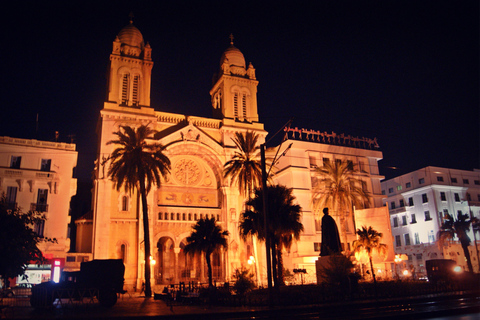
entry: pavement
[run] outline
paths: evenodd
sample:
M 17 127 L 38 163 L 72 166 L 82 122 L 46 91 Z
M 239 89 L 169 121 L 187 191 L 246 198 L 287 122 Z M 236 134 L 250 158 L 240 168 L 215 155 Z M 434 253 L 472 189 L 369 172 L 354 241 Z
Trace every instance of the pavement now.
M 426 318 L 418 313 L 415 317 L 409 317 L 402 310 L 402 315 L 394 313 L 390 310 L 391 306 L 397 304 L 393 301 L 386 301 L 382 302 L 387 309 L 381 311 L 378 301 L 363 301 L 336 303 L 322 305 L 289 307 L 279 306 L 273 308 L 265 307 L 231 307 L 200 305 L 171 305 L 162 300 L 147 299 L 138 293 L 122 295 L 113 308 L 105 308 L 96 303 L 83 303 L 75 302 L 44 309 L 35 309 L 26 305 L 6 309 L 1 319 L 35 319 L 39 320 L 50 319 L 79 319 L 98 320 L 121 319 L 175 319 L 179 320 L 186 319 L 194 319 L 198 320 L 207 319 L 290 319 L 297 318 L 310 319 L 308 315 L 320 315 L 326 319 L 364 319 L 383 318 L 379 313 L 387 311 L 390 319 L 409 319 Z M 477 302 L 476 307 L 463 311 L 477 314 L 480 309 Z M 444 316 L 449 311 L 436 309 L 436 314 Z M 354 310 L 363 310 L 372 313 L 362 316 Z M 428 306 L 427 312 L 434 316 L 433 308 Z M 423 298 L 430 302 L 430 297 Z M 479 299 L 476 293 L 474 298 Z M 402 303 L 409 299 L 404 298 Z

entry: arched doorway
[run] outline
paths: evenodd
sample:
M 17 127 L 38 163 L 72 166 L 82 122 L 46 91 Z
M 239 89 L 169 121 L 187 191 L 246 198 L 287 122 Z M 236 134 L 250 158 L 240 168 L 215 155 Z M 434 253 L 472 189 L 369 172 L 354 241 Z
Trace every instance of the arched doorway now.
M 173 240 L 169 237 L 163 237 L 158 240 L 157 244 L 156 263 L 154 268 L 155 272 L 155 284 L 167 284 L 175 282 L 175 261 L 174 244 Z

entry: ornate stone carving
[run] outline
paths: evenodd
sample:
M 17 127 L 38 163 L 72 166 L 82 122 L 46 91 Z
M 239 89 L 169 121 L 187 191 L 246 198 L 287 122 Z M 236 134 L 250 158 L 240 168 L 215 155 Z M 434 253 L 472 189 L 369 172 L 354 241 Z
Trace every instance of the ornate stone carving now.
M 200 178 L 201 173 L 200 168 L 197 163 L 193 160 L 189 159 L 180 159 L 175 165 L 173 170 L 173 174 L 176 180 L 185 185 L 194 185 L 198 183 Z

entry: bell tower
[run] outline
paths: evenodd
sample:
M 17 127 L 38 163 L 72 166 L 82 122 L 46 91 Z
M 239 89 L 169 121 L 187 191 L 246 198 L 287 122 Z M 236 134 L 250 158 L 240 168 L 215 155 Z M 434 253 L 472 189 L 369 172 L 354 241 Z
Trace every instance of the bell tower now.
M 142 34 L 133 24 L 132 19 L 131 22 L 120 31 L 113 42 L 112 52 L 110 56 L 110 62 L 107 79 L 107 102 L 116 104 L 122 107 L 132 107 L 137 108 L 150 106 L 151 74 L 153 63 L 151 56 L 152 49 L 148 43 L 145 46 Z
M 253 123 L 259 121 L 257 107 L 257 88 L 258 82 L 255 76 L 255 69 L 251 63 L 246 67 L 245 59 L 241 51 L 234 46 L 233 39 L 233 35 L 230 35 L 230 45 L 221 57 L 219 73 L 214 76 L 212 89 L 210 91 L 211 99 L 213 110 L 213 117 L 221 119 L 231 119 L 236 122 Z

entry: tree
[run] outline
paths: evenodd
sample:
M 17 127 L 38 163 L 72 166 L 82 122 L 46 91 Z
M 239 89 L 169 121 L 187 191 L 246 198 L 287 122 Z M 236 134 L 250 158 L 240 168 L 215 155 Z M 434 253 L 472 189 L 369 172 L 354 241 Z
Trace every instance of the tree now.
M 43 223 L 46 219 L 45 215 L 37 212 L 31 211 L 24 213 L 17 207 L 11 210 L 7 208 L 5 197 L 1 197 L 0 202 L 0 275 L 6 287 L 9 279 L 20 275 L 24 275 L 28 264 L 34 263 L 41 264 L 45 261 L 41 251 L 37 245 L 42 242 L 49 242 L 56 243 L 56 239 L 47 238 L 39 235 L 32 229 L 35 225 Z
M 152 294 L 150 282 L 150 246 L 149 225 L 147 195 L 153 185 L 160 187 L 161 183 L 161 179 L 166 177 L 170 171 L 170 159 L 163 153 L 164 147 L 159 144 L 147 144 L 147 139 L 156 132 L 147 126 L 142 125 L 136 129 L 128 126 L 121 126 L 120 130 L 113 133 L 119 138 L 116 140 L 112 140 L 106 143 L 119 145 L 112 153 L 109 158 L 111 161 L 108 171 L 108 175 L 112 180 L 117 190 L 124 186 L 125 190 L 131 192 L 136 188 L 141 196 L 144 236 L 145 258 L 145 296 L 150 298 Z
M 253 190 L 261 185 L 262 177 L 260 154 L 260 148 L 258 144 L 257 146 L 259 135 L 251 131 L 247 131 L 245 135 L 239 132 L 236 132 L 233 141 L 238 149 L 233 155 L 231 160 L 227 161 L 224 166 L 224 178 L 230 177 L 233 185 L 237 185 L 241 195 L 249 198 Z
M 217 225 L 215 219 L 212 217 L 198 220 L 196 224 L 191 228 L 193 229 L 190 235 L 186 239 L 187 243 L 184 249 L 185 253 L 193 255 L 196 253 L 205 254 L 208 272 L 209 287 L 213 287 L 213 279 L 211 261 L 211 254 L 216 250 L 222 248 L 227 249 L 228 247 L 227 238 L 230 232 L 226 231 L 222 231 L 221 227 Z
M 470 253 L 467 247 L 471 244 L 471 240 L 466 233 L 470 231 L 471 220 L 467 220 L 469 216 L 460 212 L 455 220 L 451 215 L 447 213 L 444 217 L 444 221 L 442 224 L 438 233 L 439 247 L 443 247 L 446 242 L 453 242 L 456 236 L 460 242 L 462 248 L 466 259 L 468 268 L 470 272 L 473 272 L 473 266 L 472 266 Z
M 316 169 L 316 179 L 312 197 L 312 203 L 314 212 L 319 213 L 323 208 L 328 207 L 333 215 L 340 215 L 341 227 L 344 238 L 345 245 L 348 243 L 346 231 L 347 231 L 347 210 L 352 209 L 352 205 L 362 209 L 370 200 L 370 196 L 363 186 L 364 182 L 360 179 L 355 178 L 352 162 L 347 161 L 336 161 L 332 162 L 324 162 L 324 166 Z
M 273 276 L 275 280 L 275 287 L 283 283 L 283 264 L 282 251 L 291 247 L 293 240 L 298 240 L 302 231 L 304 230 L 303 225 L 300 221 L 302 208 L 298 205 L 293 204 L 295 198 L 292 193 L 292 189 L 279 185 L 267 186 L 267 201 L 269 215 L 268 230 L 270 236 L 273 253 L 272 257 L 273 271 Z M 263 210 L 263 190 L 257 189 L 253 198 L 248 201 L 247 205 L 253 209 L 244 210 L 239 226 L 240 235 L 245 238 L 252 235 L 256 235 L 259 240 L 265 241 L 265 234 Z
M 358 239 L 353 242 L 353 251 L 356 252 L 366 251 L 368 256 L 376 293 L 376 277 L 373 266 L 373 260 L 372 256 L 373 252 L 377 252 L 378 254 L 382 255 L 386 254 L 387 250 L 387 245 L 380 242 L 383 234 L 375 230 L 371 226 L 367 227 L 362 225 L 362 229 L 357 229 L 357 233 Z
M 252 273 L 247 269 L 243 267 L 240 269 L 236 269 L 232 277 L 234 282 L 233 288 L 237 294 L 238 295 L 242 297 L 248 292 L 252 290 L 255 286 L 254 278 L 254 274 Z

